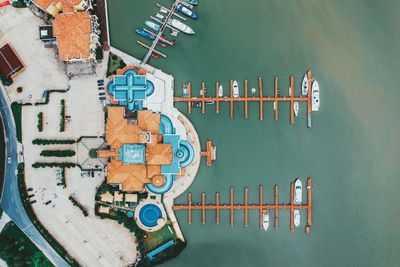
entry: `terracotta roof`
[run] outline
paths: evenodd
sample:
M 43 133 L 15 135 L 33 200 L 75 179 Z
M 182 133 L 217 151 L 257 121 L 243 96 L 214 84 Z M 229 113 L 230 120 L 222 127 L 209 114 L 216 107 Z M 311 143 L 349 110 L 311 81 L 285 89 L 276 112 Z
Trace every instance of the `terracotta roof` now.
M 160 114 L 158 113 L 153 113 L 152 111 L 148 110 L 141 110 L 139 111 L 138 112 L 138 123 L 139 127 L 145 130 L 149 131 L 153 134 L 157 134 L 159 133 L 160 121 Z
M 74 6 L 79 4 L 83 1 L 81 0 L 36 0 L 34 1 L 41 9 L 46 10 L 51 6 L 58 7 L 62 8 L 61 9 L 60 11 L 66 12 L 70 12 L 74 11 Z
M 85 12 L 76 12 L 72 13 L 64 13 L 57 15 L 54 21 L 53 26 L 53 31 L 56 38 L 59 52 L 59 56 L 61 60 L 66 61 L 72 59 L 87 59 L 90 55 L 90 44 L 91 22 L 90 15 Z
M 172 145 L 168 144 L 157 144 L 153 146 L 147 146 L 146 151 L 146 158 L 147 164 L 158 165 L 167 164 L 171 164 L 173 155 L 173 152 Z

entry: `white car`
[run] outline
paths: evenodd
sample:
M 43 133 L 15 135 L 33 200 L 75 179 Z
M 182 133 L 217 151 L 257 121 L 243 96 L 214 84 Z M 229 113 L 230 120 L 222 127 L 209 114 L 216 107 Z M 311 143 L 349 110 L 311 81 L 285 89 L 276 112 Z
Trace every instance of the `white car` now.
M 8 157 L 7 159 L 7 163 L 10 164 L 11 162 L 11 157 Z

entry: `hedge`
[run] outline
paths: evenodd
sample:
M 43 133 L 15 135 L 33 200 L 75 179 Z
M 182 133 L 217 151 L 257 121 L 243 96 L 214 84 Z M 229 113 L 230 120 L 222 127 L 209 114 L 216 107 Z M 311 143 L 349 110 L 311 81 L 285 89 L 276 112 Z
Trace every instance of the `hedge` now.
M 39 112 L 37 116 L 38 118 L 38 122 L 37 127 L 39 132 L 42 132 L 43 130 L 43 112 Z
M 63 98 L 60 102 L 61 109 L 60 114 L 60 126 L 59 124 L 60 128 L 59 131 L 62 132 L 66 131 L 65 130 L 65 101 Z
M 12 6 L 16 8 L 23 8 L 28 6 L 22 1 L 14 1 L 13 3 L 12 1 Z
M 31 165 L 33 166 L 31 167 L 36 168 L 47 168 L 45 167 L 52 168 L 68 168 L 75 167 L 78 165 L 74 163 L 53 163 L 37 162 Z
M 34 139 L 32 142 L 33 144 L 38 145 L 45 145 L 68 144 L 73 144 L 77 141 L 70 139 L 38 139 Z
M 89 215 L 87 210 L 74 198 L 71 196 L 70 195 L 69 199 L 73 204 L 73 205 L 78 207 L 82 212 L 85 217 L 87 217 Z
M 22 105 L 17 103 L 18 102 L 13 102 L 11 105 L 11 107 L 13 114 L 15 122 L 16 128 L 17 140 L 20 142 L 22 142 L 22 127 L 21 123 L 22 119 Z
M 43 150 L 42 152 L 41 150 L 40 156 L 47 157 L 71 157 L 75 155 L 76 154 L 75 151 L 71 150 Z

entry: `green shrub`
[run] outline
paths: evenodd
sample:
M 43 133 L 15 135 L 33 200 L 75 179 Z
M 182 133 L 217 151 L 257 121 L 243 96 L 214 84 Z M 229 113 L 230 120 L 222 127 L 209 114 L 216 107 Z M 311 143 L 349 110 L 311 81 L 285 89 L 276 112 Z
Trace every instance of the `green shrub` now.
M 37 116 L 38 118 L 38 122 L 37 127 L 39 132 L 42 132 L 43 130 L 43 112 L 39 112 Z
M 47 157 L 71 157 L 76 155 L 75 151 L 71 150 L 43 150 L 42 152 L 41 150 L 40 156 Z
M 13 114 L 15 122 L 16 127 L 17 139 L 20 142 L 22 142 L 22 128 L 21 124 L 22 112 L 22 105 L 18 104 L 17 102 L 13 102 L 11 105 L 11 107 Z
M 60 103 L 61 108 L 60 115 L 60 126 L 59 124 L 60 128 L 59 131 L 62 132 L 66 131 L 65 130 L 65 101 L 63 98 Z
M 13 79 L 10 77 L 6 77 L 4 74 L 0 73 L 0 79 L 1 83 L 5 86 L 8 86 L 12 84 L 13 83 Z
M 70 139 L 35 139 L 32 142 L 32 144 L 39 145 L 46 145 L 69 144 L 73 144 L 77 141 Z
M 96 50 L 96 60 L 102 60 L 103 58 L 103 51 L 101 47 L 97 47 Z
M 49 163 L 41 162 L 37 162 L 31 165 L 33 166 L 31 167 L 36 168 L 70 168 L 78 166 L 74 163 Z
M 23 8 L 28 6 L 22 1 L 14 1 L 13 3 L 12 1 L 12 6 L 16 8 Z

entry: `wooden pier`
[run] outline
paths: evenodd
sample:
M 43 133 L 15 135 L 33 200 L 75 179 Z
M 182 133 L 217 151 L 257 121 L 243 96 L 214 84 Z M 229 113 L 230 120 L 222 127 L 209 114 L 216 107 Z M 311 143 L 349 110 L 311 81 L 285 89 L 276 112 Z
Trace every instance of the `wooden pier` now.
M 200 155 L 206 157 L 206 164 L 208 167 L 212 166 L 212 162 L 216 160 L 216 146 L 214 146 L 213 147 L 211 139 L 206 142 L 206 151 L 202 151 L 201 150 Z
M 235 102 L 244 102 L 244 118 L 248 119 L 248 110 L 249 102 L 254 102 L 259 104 L 259 120 L 263 122 L 264 108 L 264 103 L 267 102 L 273 103 L 274 117 L 276 121 L 279 119 L 279 103 L 286 102 L 290 104 L 290 123 L 294 123 L 295 119 L 294 106 L 295 102 L 307 102 L 307 123 L 308 127 L 311 127 L 312 99 L 311 91 L 312 77 L 311 69 L 307 71 L 308 83 L 308 96 L 295 96 L 295 79 L 293 75 L 290 75 L 289 84 L 290 82 L 289 91 L 289 96 L 281 96 L 279 88 L 279 79 L 276 75 L 274 78 L 274 96 L 263 96 L 263 81 L 262 77 L 258 77 L 258 88 L 259 96 L 248 96 L 248 80 L 244 80 L 244 96 L 234 97 L 233 94 L 233 80 L 229 80 L 229 96 L 218 96 L 218 89 L 220 84 L 217 80 L 215 84 L 215 96 L 207 96 L 206 84 L 202 80 L 201 87 L 201 96 L 197 97 L 191 95 L 191 82 L 187 83 L 188 92 L 185 96 L 174 97 L 174 102 L 186 102 L 188 106 L 188 113 L 192 113 L 192 104 L 199 104 L 202 114 L 206 114 L 206 103 L 215 103 L 215 112 L 219 114 L 220 108 L 220 102 L 229 102 L 229 117 L 233 119 L 234 117 L 234 106 Z
M 187 210 L 188 214 L 188 224 L 192 224 L 192 210 L 201 210 L 201 221 L 204 225 L 206 221 L 206 210 L 215 210 L 215 220 L 216 224 L 220 224 L 220 210 L 229 210 L 230 217 L 229 224 L 232 228 L 234 225 L 234 212 L 238 210 L 244 210 L 244 226 L 248 227 L 248 210 L 259 210 L 259 228 L 263 230 L 263 222 L 262 218 L 264 210 L 268 210 L 271 217 L 271 211 L 274 211 L 274 227 L 277 231 L 279 228 L 279 210 L 281 209 L 290 211 L 290 230 L 295 231 L 294 218 L 294 209 L 307 210 L 307 217 L 305 231 L 308 235 L 310 233 L 312 224 L 312 178 L 307 178 L 307 204 L 294 204 L 294 183 L 290 183 L 290 199 L 289 204 L 279 204 L 278 199 L 279 194 L 277 184 L 274 188 L 274 204 L 267 204 L 263 203 L 263 188 L 261 184 L 259 187 L 259 203 L 255 204 L 248 204 L 248 187 L 244 188 L 244 204 L 235 204 L 234 199 L 234 188 L 230 187 L 230 199 L 229 204 L 220 204 L 219 199 L 219 193 L 216 193 L 215 198 L 215 204 L 206 204 L 206 196 L 204 192 L 201 195 L 201 203 L 199 204 L 192 202 L 192 197 L 191 193 L 188 193 L 188 202 L 186 205 L 180 204 L 173 206 L 173 210 L 177 211 L 182 210 Z

